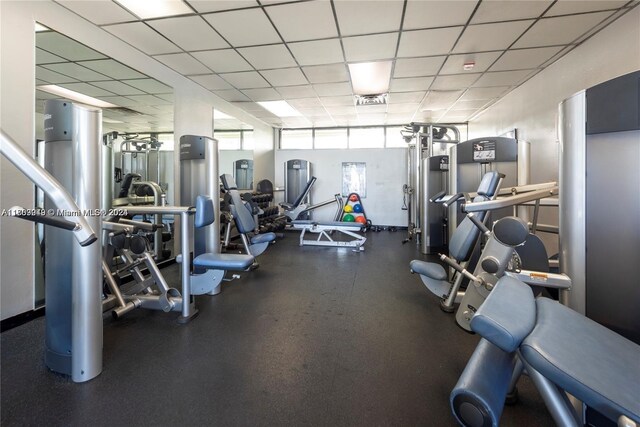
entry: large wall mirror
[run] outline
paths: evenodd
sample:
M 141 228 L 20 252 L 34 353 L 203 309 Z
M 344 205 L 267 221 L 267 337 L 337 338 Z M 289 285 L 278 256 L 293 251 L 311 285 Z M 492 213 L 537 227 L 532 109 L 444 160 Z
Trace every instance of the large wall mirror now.
M 229 174 L 234 176 L 237 185 L 240 190 L 250 190 L 254 189 L 253 160 L 254 140 L 252 127 L 241 121 L 218 110 L 214 110 L 214 138 L 218 140 L 219 154 L 219 170 L 220 174 Z
M 35 83 L 36 105 L 36 146 L 34 151 L 40 162 L 44 161 L 44 144 L 40 141 L 44 138 L 43 117 L 45 101 L 51 99 L 65 99 L 102 108 L 104 141 L 111 147 L 102 154 L 110 157 L 109 168 L 113 172 L 103 174 L 103 181 L 110 177 L 111 183 L 102 187 L 111 192 L 114 205 L 135 204 L 155 204 L 157 199 L 164 198 L 168 204 L 174 204 L 174 177 L 173 92 L 172 88 L 122 63 L 57 32 L 36 24 L 36 78 Z M 36 268 L 35 305 L 40 307 L 44 302 L 44 284 L 40 272 L 42 268 Z M 152 182 L 158 185 L 148 192 L 148 186 L 140 192 L 143 182 Z M 42 260 L 41 245 L 36 245 L 36 260 Z M 43 232 L 42 227 L 38 231 L 38 240 L 42 244 Z M 44 196 L 37 194 L 37 203 L 42 206 Z

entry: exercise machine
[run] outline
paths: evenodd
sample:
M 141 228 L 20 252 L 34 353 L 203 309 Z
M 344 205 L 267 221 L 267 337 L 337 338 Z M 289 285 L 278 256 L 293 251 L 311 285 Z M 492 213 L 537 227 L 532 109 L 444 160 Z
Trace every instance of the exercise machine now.
M 434 248 L 443 248 L 447 242 L 447 236 L 442 225 L 446 223 L 447 212 L 440 207 L 429 202 L 429 196 L 442 191 L 448 192 L 449 150 L 460 142 L 460 133 L 457 126 L 425 123 L 410 123 L 401 133 L 408 144 L 407 155 L 407 182 L 403 188 L 405 202 L 403 208 L 407 210 L 408 218 L 408 235 L 405 241 L 414 240 L 423 254 L 431 253 Z
M 312 177 L 311 173 L 312 165 L 309 161 L 300 159 L 293 159 L 285 162 L 284 167 L 284 183 L 285 187 L 284 198 L 284 203 L 287 203 L 296 205 L 302 203 L 307 205 L 311 205 L 311 196 L 309 191 L 304 191 Z M 303 213 L 299 219 L 309 219 L 309 213 Z M 299 194 L 305 193 L 304 198 L 299 200 Z
M 101 110 L 67 101 L 47 100 L 45 104 L 45 170 L 29 157 L 3 130 L 0 152 L 45 193 L 45 211 L 60 209 L 63 218 L 46 215 L 24 215 L 20 217 L 45 224 L 45 274 L 46 293 L 45 364 L 51 370 L 70 376 L 74 382 L 86 382 L 102 372 L 102 319 L 101 290 L 102 286 L 101 251 L 101 215 L 85 216 L 86 211 L 99 209 L 101 201 L 100 174 L 95 174 L 100 168 Z
M 559 303 L 544 297 L 534 298 L 531 288 L 513 277 L 506 276 L 497 281 L 493 290 L 471 321 L 471 329 L 482 337 L 450 396 L 451 409 L 457 421 L 464 426 L 498 426 L 506 398 L 515 395 L 517 381 L 523 372 L 527 374 L 541 395 L 557 426 L 577 427 L 585 425 L 581 415 L 591 408 L 619 426 L 637 426 L 640 422 L 640 401 L 637 396 L 640 382 L 640 346 Z M 583 404 L 574 405 L 576 399 Z
M 239 189 L 253 189 L 253 171 L 254 171 L 252 159 L 241 159 L 233 162 L 233 176 L 237 184 Z
M 319 222 L 308 220 L 297 220 L 291 222 L 292 229 L 301 230 L 300 239 L 300 246 L 318 246 L 341 247 L 348 247 L 352 248 L 356 251 L 364 251 L 364 244 L 366 241 L 366 237 L 356 233 L 364 231 L 365 225 L 359 223 L 351 222 L 334 221 L 330 222 Z M 339 233 L 344 236 L 347 236 L 351 240 L 338 240 L 331 237 L 334 232 Z M 318 234 L 317 240 L 305 239 L 306 232 Z
M 306 203 L 310 198 L 310 192 L 317 179 L 316 177 L 312 176 L 306 184 L 304 188 L 293 203 L 280 203 L 280 206 L 283 210 L 283 214 L 287 217 L 289 221 L 304 220 L 309 216 L 306 214 L 318 208 L 330 205 L 336 202 L 337 208 L 336 213 L 334 217 L 334 221 L 339 221 L 341 216 L 342 211 L 344 204 L 341 193 L 335 194 L 333 199 L 330 199 L 313 205 Z
M 255 234 L 255 230 L 258 228 L 254 216 L 251 203 L 243 201 L 232 176 L 228 174 L 223 174 L 220 177 L 224 190 L 229 194 L 231 202 L 230 207 L 236 228 L 240 234 L 243 244 L 245 250 L 248 255 L 258 256 L 264 252 L 270 243 L 276 239 L 275 233 L 271 232 Z M 230 227 L 227 227 L 227 233 L 230 233 Z

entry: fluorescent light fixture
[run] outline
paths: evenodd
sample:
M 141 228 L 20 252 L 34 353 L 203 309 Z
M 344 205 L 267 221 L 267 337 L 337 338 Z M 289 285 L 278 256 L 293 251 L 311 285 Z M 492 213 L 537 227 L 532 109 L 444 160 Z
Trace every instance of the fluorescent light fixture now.
M 351 80 L 354 94 L 359 95 L 376 95 L 388 92 L 392 66 L 392 61 L 379 61 L 372 62 L 348 64 L 351 77 Z
M 49 28 L 37 22 L 35 24 L 35 32 L 38 32 L 51 31 Z
M 118 106 L 74 91 L 55 85 L 42 85 L 36 87 L 37 89 L 56 95 L 84 104 L 102 108 L 118 108 Z
M 260 105 L 267 110 L 279 117 L 298 117 L 303 115 L 296 110 L 289 104 L 285 101 L 267 101 L 265 102 L 256 102 Z
M 185 14 L 194 13 L 192 9 L 187 6 L 182 0 L 114 0 L 137 16 L 142 19 L 147 19 L 172 16 Z
M 376 95 L 355 95 L 356 106 L 379 105 L 384 105 L 388 103 L 388 94 L 386 93 Z
M 214 120 L 219 119 L 233 119 L 235 118 L 223 112 L 216 109 L 214 109 Z

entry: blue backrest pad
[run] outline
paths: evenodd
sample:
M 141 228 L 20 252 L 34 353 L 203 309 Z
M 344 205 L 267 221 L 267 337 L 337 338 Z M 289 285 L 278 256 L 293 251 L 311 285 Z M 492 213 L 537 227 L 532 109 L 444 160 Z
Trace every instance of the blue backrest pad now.
M 310 191 L 312 187 L 317 179 L 314 175 L 313 175 L 307 183 L 304 190 L 303 191 L 298 197 L 293 204 L 294 208 L 301 204 L 304 199 Z
M 486 197 L 490 198 L 494 196 L 497 190 L 498 184 L 500 180 L 500 176 L 499 172 L 495 171 L 491 171 L 484 174 L 484 175 L 478 187 L 477 191 L 478 195 L 486 196 Z
M 202 195 L 198 195 L 196 201 L 196 210 L 194 224 L 195 228 L 200 228 L 212 224 L 215 220 L 215 214 L 214 205 L 212 199 L 208 196 Z
M 228 174 L 224 174 L 220 176 L 221 181 L 223 185 L 224 189 L 228 191 L 232 189 L 237 189 L 237 185 L 232 175 Z

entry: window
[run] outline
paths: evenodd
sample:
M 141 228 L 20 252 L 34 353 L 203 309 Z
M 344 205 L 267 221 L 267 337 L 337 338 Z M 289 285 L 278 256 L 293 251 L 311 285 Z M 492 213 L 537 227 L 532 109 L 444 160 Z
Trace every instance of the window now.
M 240 150 L 241 146 L 240 131 L 226 132 L 214 132 L 214 138 L 218 140 L 218 144 L 219 150 Z
M 291 129 L 283 129 L 281 132 L 280 149 L 312 149 L 313 145 L 312 130 L 310 129 L 303 129 L 299 130 Z
M 243 138 L 242 143 L 242 149 L 245 150 L 254 150 L 255 144 L 254 138 L 253 131 L 243 131 L 242 134 Z
M 319 129 L 315 130 L 314 145 L 314 149 L 346 149 L 348 145 L 347 132 L 347 128 L 341 129 Z
M 162 143 L 160 147 L 160 151 L 174 151 L 174 134 L 158 134 L 157 137 L 158 141 Z
M 349 148 L 353 149 L 362 148 L 384 148 L 384 142 L 385 136 L 383 127 L 379 127 L 375 128 L 351 128 L 349 135 Z
M 386 127 L 386 148 L 405 148 L 408 146 L 400 132 L 405 127 L 400 126 L 396 127 Z

